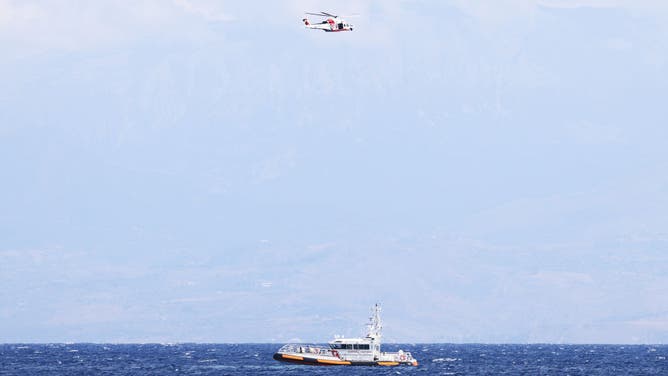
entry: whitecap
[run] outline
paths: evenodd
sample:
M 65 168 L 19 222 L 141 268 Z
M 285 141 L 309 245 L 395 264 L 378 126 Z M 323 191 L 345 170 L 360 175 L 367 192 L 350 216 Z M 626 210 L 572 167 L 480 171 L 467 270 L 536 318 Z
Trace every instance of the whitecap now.
M 437 363 L 442 362 L 454 362 L 460 360 L 459 358 L 452 358 L 446 357 L 448 358 L 436 358 L 431 361 Z

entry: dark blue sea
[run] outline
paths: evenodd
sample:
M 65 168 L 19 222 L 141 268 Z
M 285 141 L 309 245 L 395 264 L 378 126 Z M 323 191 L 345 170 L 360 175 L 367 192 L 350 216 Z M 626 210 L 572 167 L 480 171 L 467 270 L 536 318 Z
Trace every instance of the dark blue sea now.
M 421 364 L 417 367 L 316 367 L 281 363 L 272 359 L 273 352 L 281 346 L 276 344 L 127 344 L 0 344 L 0 375 L 275 375 L 638 375 L 668 375 L 668 345 L 509 345 L 441 344 L 383 345 L 386 351 L 395 351 L 400 348 L 412 352 Z

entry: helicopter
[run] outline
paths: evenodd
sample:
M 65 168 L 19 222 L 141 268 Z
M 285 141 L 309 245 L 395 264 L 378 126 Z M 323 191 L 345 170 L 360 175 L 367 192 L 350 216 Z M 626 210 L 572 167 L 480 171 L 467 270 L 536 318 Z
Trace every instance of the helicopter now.
M 319 23 L 311 24 L 307 17 L 302 20 L 307 28 L 313 29 L 317 29 L 322 30 L 326 32 L 332 32 L 353 31 L 353 25 L 349 23 L 335 15 L 325 12 L 315 13 L 311 13 L 307 12 L 304 14 L 317 16 L 321 17 L 325 17 L 326 19 Z

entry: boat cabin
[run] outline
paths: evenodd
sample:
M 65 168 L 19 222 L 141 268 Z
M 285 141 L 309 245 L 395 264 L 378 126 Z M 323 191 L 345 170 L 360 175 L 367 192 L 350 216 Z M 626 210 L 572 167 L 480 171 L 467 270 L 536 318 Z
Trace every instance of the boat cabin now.
M 370 358 L 377 359 L 380 353 L 380 343 L 370 338 L 338 338 L 329 342 L 330 350 L 335 354 L 342 353 L 340 354 L 345 354 L 346 358 L 352 358 L 350 359 L 360 358 L 360 359 L 364 358 L 368 359 Z

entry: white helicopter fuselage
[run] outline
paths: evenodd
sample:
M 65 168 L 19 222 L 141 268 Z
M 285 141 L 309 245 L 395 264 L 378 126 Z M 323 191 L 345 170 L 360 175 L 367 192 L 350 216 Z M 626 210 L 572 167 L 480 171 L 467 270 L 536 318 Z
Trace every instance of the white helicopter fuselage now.
M 306 27 L 306 28 L 322 30 L 326 32 L 332 32 L 353 31 L 353 25 L 340 18 L 334 18 L 330 17 L 325 20 L 319 23 L 313 24 L 306 18 L 302 19 Z

